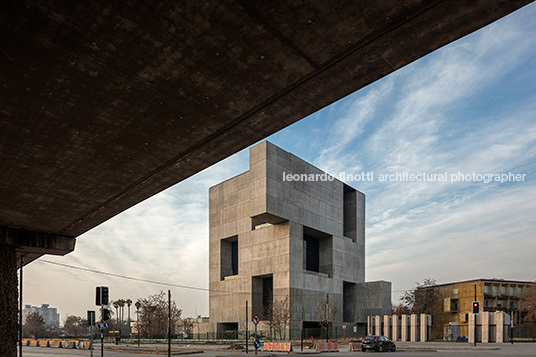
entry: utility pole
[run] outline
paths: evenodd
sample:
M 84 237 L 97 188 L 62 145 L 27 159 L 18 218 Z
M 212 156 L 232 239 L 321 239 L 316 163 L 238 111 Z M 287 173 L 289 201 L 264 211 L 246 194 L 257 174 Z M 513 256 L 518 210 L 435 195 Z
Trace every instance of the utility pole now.
M 168 357 L 171 357 L 171 292 L 172 291 L 168 290 Z
M 246 300 L 246 308 L 245 325 L 245 329 L 246 331 L 245 335 L 246 335 L 245 339 L 246 343 L 245 341 L 246 354 L 248 354 L 248 342 L 249 338 L 248 333 L 248 300 Z

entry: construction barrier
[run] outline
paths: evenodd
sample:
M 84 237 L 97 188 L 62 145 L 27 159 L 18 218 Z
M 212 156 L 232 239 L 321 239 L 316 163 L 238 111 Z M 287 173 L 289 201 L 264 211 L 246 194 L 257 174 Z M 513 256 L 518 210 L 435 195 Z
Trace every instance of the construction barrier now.
M 65 342 L 67 342 L 67 343 L 65 347 L 65 348 L 69 348 L 76 349 L 78 344 L 78 341 L 70 340 Z
M 279 345 L 278 343 L 269 342 L 265 342 L 264 345 L 264 351 L 270 351 L 268 352 L 278 351 Z
M 357 351 L 361 351 L 361 343 L 359 342 L 351 342 L 349 345 L 349 351 L 352 352 Z
M 284 352 L 288 352 L 292 351 L 292 343 L 290 342 L 280 343 L 280 347 L 279 351 Z
M 91 343 L 88 341 L 80 341 L 78 347 L 80 349 L 89 350 L 91 346 Z
M 264 342 L 264 344 L 263 351 L 268 352 L 288 352 L 292 351 L 292 343 L 290 342 L 279 343 L 273 342 Z
M 72 340 L 36 340 L 30 339 L 28 340 L 22 340 L 23 346 L 38 347 L 64 348 L 79 349 L 90 349 L 90 341 Z
M 60 341 L 56 341 L 54 340 L 52 341 L 48 341 L 49 345 L 49 347 L 54 348 L 60 348 L 62 347 Z
M 323 352 L 339 352 L 338 348 L 338 344 L 334 342 L 329 342 L 317 341 L 316 344 L 316 351 Z

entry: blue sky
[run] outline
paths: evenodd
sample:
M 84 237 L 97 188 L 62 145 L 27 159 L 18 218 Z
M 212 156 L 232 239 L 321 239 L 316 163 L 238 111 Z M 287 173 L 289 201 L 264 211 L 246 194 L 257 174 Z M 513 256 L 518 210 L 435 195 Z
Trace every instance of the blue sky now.
M 267 138 L 266 139 L 337 177 L 341 173 L 373 172 L 376 180 L 369 182 L 347 182 L 367 195 L 366 253 L 367 281 L 385 280 L 393 282 L 393 299 L 425 278 L 435 278 L 440 283 L 478 278 L 496 278 L 531 280 L 536 277 L 536 199 L 536 21 L 536 4 L 532 4 L 487 27 L 440 49 Z M 145 279 L 208 288 L 208 187 L 248 170 L 248 151 L 244 150 L 126 211 L 79 237 L 76 251 L 64 257 L 46 256 L 46 260 Z M 25 268 L 25 304 L 36 305 L 46 303 L 58 308 L 63 320 L 67 314 L 85 315 L 85 310 L 94 310 L 94 286 L 109 285 L 111 299 L 146 297 L 168 287 L 114 278 L 53 265 L 38 260 Z M 379 182 L 378 174 L 395 172 L 464 174 L 511 173 L 526 175 L 524 182 Z M 208 292 L 172 287 L 174 298 L 187 316 L 208 315 Z

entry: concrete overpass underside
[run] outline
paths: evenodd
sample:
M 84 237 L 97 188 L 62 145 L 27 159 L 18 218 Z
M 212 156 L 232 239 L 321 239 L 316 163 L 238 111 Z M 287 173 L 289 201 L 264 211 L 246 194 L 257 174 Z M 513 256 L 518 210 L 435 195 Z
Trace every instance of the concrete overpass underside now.
M 116 2 L 92 0 L 77 2 L 11 0 L 0 3 L 1 76 L 0 81 L 0 250 L 7 256 L 18 255 L 2 268 L 2 277 L 15 274 L 22 254 L 25 264 L 44 254 L 65 254 L 74 249 L 75 237 L 139 202 L 419 58 L 516 10 L 531 1 L 455 0 L 357 1 L 352 0 L 270 1 L 142 1 Z M 13 326 L 0 316 L 0 331 Z M 0 311 L 12 303 L 4 299 Z M 0 355 L 10 356 L 11 350 Z

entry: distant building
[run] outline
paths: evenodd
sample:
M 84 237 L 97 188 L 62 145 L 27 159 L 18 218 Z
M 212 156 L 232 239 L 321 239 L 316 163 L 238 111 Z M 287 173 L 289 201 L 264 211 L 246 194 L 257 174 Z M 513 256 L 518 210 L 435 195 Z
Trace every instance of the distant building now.
M 300 337 L 301 328 L 320 328 L 319 321 L 329 320 L 330 325 L 342 331 L 343 326 L 358 327 L 366 334 L 367 315 L 385 314 L 390 312 L 391 298 L 391 282 L 365 282 L 365 195 L 297 157 L 268 142 L 263 142 L 250 149 L 250 170 L 210 188 L 209 196 L 210 224 L 209 236 L 210 308 L 210 323 L 217 332 L 245 330 L 246 303 L 248 303 L 248 322 L 254 313 L 260 316 L 259 329 L 266 329 L 266 312 L 279 301 L 289 298 L 291 310 L 290 330 L 294 337 Z M 318 306 L 324 302 L 339 308 L 335 316 L 319 317 Z
M 450 323 L 456 323 L 459 325 L 460 335 L 469 336 L 468 328 L 473 301 L 480 301 L 480 312 L 489 312 L 502 311 L 509 314 L 514 324 L 514 328 L 519 327 L 522 322 L 522 317 L 519 310 L 520 306 L 520 298 L 527 292 L 529 288 L 536 288 L 536 283 L 524 281 L 516 281 L 497 279 L 478 279 L 473 280 L 443 284 L 435 286 L 437 290 L 439 298 L 434 304 L 431 312 L 433 324 L 432 339 L 443 339 L 445 336 L 445 332 Z M 516 330 L 516 336 L 523 337 L 523 330 L 518 328 Z
M 47 304 L 42 304 L 41 307 L 26 305 L 23 310 L 23 322 L 25 322 L 27 317 L 30 313 L 35 312 L 39 313 L 43 318 L 46 328 L 55 328 L 59 327 L 59 315 L 56 308 L 52 308 Z

